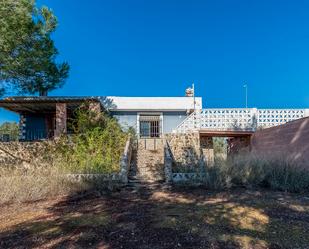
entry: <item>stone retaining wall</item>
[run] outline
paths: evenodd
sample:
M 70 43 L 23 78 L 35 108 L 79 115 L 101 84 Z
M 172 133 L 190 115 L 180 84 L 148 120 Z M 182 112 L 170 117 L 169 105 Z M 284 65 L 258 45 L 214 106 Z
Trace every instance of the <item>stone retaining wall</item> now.
M 52 142 L 0 142 L 0 166 L 7 166 L 5 167 L 16 166 L 29 167 L 35 165 L 35 166 L 42 165 L 48 165 L 52 160 L 48 158 L 49 152 L 53 147 L 54 143 Z
M 55 142 L 51 141 L 44 141 L 40 142 L 0 142 L 0 167 L 14 167 L 18 166 L 28 168 L 36 166 L 50 166 L 53 161 L 53 158 L 48 158 L 54 156 L 53 151 L 55 148 Z M 132 140 L 129 138 L 124 149 L 120 162 L 120 172 L 113 173 L 109 174 L 68 174 L 67 176 L 72 179 L 78 180 L 87 180 L 101 178 L 99 179 L 114 181 L 119 181 L 123 183 L 127 183 L 128 179 L 128 174 L 130 167 L 132 151 Z
M 173 159 L 175 163 L 177 168 L 181 169 L 185 169 L 187 171 L 194 171 L 198 167 L 201 154 L 200 148 L 200 144 L 199 133 L 192 133 L 180 134 L 174 133 L 176 134 L 169 134 L 165 136 L 166 139 L 170 147 Z
M 200 182 L 202 178 L 201 179 L 202 174 L 198 173 L 196 173 L 196 169 L 197 167 L 195 166 L 194 172 L 190 173 L 191 172 L 185 173 L 176 171 L 180 169 L 176 167 L 175 166 L 175 162 L 173 158 L 173 154 L 169 144 L 166 140 L 165 144 L 164 149 L 164 163 L 165 177 L 165 181 L 168 183 L 196 183 Z
M 133 142 L 130 136 L 126 143 L 120 162 L 120 171 L 118 174 L 121 182 L 126 183 L 128 182 L 128 176 L 130 168 L 132 156 L 133 147 L 132 142 Z M 118 176 L 111 176 L 117 178 Z
M 165 141 L 164 152 L 164 165 L 165 181 L 168 183 L 172 182 L 173 164 L 172 152 L 171 151 L 168 143 L 166 142 Z
M 204 138 L 206 137 L 200 139 L 199 133 L 189 133 L 187 134 L 170 134 L 166 137 L 166 141 L 164 149 L 164 158 L 165 176 L 166 182 L 171 183 L 175 183 L 198 184 L 204 179 L 205 175 L 206 156 L 204 154 L 205 152 L 208 156 L 210 150 L 213 156 L 213 146 L 212 139 Z

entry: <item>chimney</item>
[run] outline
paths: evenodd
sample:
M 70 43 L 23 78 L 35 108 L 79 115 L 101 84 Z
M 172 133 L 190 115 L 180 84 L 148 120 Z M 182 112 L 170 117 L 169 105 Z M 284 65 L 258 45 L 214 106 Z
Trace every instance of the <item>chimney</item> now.
M 186 89 L 185 94 L 186 97 L 193 97 L 194 96 L 194 92 L 193 88 L 190 88 L 190 87 Z

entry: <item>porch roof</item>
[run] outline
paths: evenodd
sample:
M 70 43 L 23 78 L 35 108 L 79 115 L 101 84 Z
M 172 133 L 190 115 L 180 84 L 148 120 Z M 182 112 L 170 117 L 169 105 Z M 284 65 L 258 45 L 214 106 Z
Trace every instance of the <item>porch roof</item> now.
M 54 97 L 50 96 L 46 97 L 36 97 L 30 96 L 32 97 L 9 97 L 4 99 L 0 99 L 0 107 L 1 107 L 10 111 L 18 113 L 36 113 L 41 112 L 39 113 L 45 112 L 43 113 L 55 112 L 56 103 L 66 103 L 68 109 L 75 109 L 83 103 L 88 102 L 94 102 L 101 103 L 100 98 L 98 97 Z

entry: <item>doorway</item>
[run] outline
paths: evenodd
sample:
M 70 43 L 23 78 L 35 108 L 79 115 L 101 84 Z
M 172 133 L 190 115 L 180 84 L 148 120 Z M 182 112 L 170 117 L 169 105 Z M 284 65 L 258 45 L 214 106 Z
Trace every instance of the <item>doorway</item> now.
M 140 115 L 139 119 L 140 135 L 141 138 L 159 138 L 161 133 L 160 120 L 160 115 Z

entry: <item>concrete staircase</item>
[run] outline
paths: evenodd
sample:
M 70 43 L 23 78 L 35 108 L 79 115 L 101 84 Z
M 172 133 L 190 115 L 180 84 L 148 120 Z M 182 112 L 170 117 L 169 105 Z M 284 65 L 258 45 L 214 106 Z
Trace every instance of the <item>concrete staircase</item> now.
M 149 138 L 145 139 L 138 139 L 136 148 L 133 152 L 132 157 L 132 161 L 130 169 L 128 179 L 129 177 L 129 184 L 137 184 L 143 182 L 159 182 L 165 180 L 164 169 L 164 140 L 158 138 L 154 139 Z

